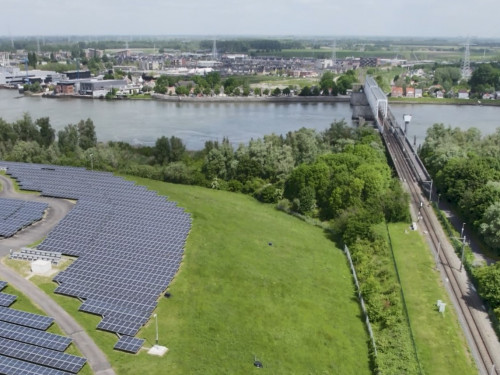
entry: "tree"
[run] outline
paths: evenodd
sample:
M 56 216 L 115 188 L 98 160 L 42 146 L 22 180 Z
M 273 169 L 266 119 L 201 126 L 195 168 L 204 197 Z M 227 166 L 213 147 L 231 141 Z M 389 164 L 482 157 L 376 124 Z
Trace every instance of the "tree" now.
M 495 250 L 500 252 L 500 201 L 491 205 L 484 213 L 483 222 L 480 227 L 480 232 L 484 237 L 485 242 Z
M 156 81 L 155 83 L 154 90 L 155 93 L 164 94 L 167 92 L 168 86 L 168 79 L 166 75 L 161 75 Z
M 170 155 L 170 142 L 168 138 L 164 136 L 160 137 L 156 141 L 153 154 L 156 162 L 157 163 L 161 165 L 168 163 Z
M 173 136 L 171 136 L 170 141 L 170 148 L 169 161 L 174 162 L 180 161 L 183 157 L 185 152 L 185 146 L 180 138 Z
M 489 266 L 485 266 L 478 268 L 475 274 L 478 280 L 479 288 L 479 292 L 482 297 L 486 299 L 492 308 L 498 311 L 500 306 L 500 262 L 498 262 Z
M 332 90 L 334 83 L 334 76 L 333 72 L 329 71 L 327 71 L 321 77 L 319 85 L 323 94 L 324 95 L 328 95 L 331 88 Z
M 272 95 L 275 96 L 280 96 L 281 94 L 282 93 L 280 88 L 278 87 L 276 87 L 273 91 Z
M 495 68 L 490 64 L 481 64 L 474 71 L 469 82 L 472 91 L 480 94 L 490 90 L 500 89 L 500 69 Z
M 22 119 L 15 122 L 13 126 L 13 129 L 16 133 L 19 140 L 27 141 L 35 141 L 40 142 L 40 134 L 38 129 L 34 123 L 31 117 L 28 113 L 24 113 Z
M 78 124 L 79 147 L 83 150 L 86 150 L 93 147 L 97 146 L 97 138 L 94 125 L 92 120 L 89 118 L 85 121 L 81 120 Z
M 28 65 L 36 69 L 37 63 L 37 57 L 35 52 L 28 52 L 28 58 L 27 56 L 28 61 Z
M 290 96 L 291 92 L 290 88 L 289 87 L 285 87 L 287 88 L 283 89 L 283 95 Z
M 67 155 L 68 154 L 76 151 L 79 146 L 78 127 L 75 125 L 68 124 L 63 130 L 58 131 L 58 144 L 60 151 Z
M 44 118 L 40 118 L 35 121 L 36 124 L 39 128 L 40 138 L 40 142 L 39 142 L 41 146 L 48 147 L 54 142 L 55 138 L 55 130 L 51 127 L 50 122 L 48 117 L 42 117 Z
M 303 87 L 299 95 L 300 96 L 311 96 L 311 90 L 309 86 L 304 86 L 306 87 Z

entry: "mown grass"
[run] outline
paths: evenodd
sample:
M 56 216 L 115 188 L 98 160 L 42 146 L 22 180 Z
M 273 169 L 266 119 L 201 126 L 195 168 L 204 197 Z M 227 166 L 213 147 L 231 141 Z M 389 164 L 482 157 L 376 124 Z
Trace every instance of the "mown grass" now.
M 451 304 L 438 272 L 434 270 L 435 264 L 434 259 L 420 232 L 408 230 L 408 224 L 389 224 L 389 231 L 393 247 L 395 258 L 400 276 L 419 359 L 425 374 L 441 375 L 450 374 L 477 374 L 477 370 L 469 351 L 455 312 Z M 439 298 L 447 304 L 444 316 L 437 311 L 436 302 Z
M 42 315 L 46 315 L 44 312 L 22 293 L 16 289 L 9 285 L 1 291 L 6 293 L 16 295 L 17 297 L 16 301 L 10 306 L 13 309 L 34 313 Z M 82 355 L 73 343 L 72 343 L 64 353 L 80 356 Z M 54 334 L 64 335 L 61 329 L 54 323 L 47 329 L 47 332 L 56 333 Z M 79 375 L 91 375 L 93 372 L 87 362 L 79 373 Z
M 75 317 L 105 352 L 118 374 L 248 374 L 257 373 L 280 374 L 370 374 L 367 335 L 364 328 L 351 277 L 344 254 L 327 237 L 322 230 L 260 203 L 247 196 L 195 187 L 168 184 L 144 179 L 134 178 L 138 182 L 169 197 L 192 214 L 193 222 L 180 271 L 169 288 L 171 299 L 161 298 L 157 308 L 160 344 L 169 347 L 169 352 L 161 358 L 148 355 L 144 350 L 134 356 L 111 350 L 117 340 L 116 335 L 96 330 L 100 317 L 76 311 L 80 303 L 75 299 L 57 295 L 52 297 Z M 138 336 L 146 339 L 145 348 L 153 346 L 155 338 L 155 328 L 153 318 Z M 33 277 L 34 281 L 50 294 L 56 285 L 47 278 Z M 255 356 L 265 365 L 260 369 L 253 366 Z

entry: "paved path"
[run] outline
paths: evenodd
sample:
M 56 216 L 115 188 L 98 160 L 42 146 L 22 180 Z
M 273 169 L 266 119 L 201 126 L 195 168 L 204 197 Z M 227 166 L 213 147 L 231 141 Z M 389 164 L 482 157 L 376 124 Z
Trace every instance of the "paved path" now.
M 467 241 L 473 253 L 475 258 L 475 262 L 480 263 L 484 263 L 490 265 L 496 262 L 494 259 L 490 258 L 483 254 L 478 243 L 476 235 L 471 229 L 471 225 L 467 225 L 467 222 L 464 227 L 464 232 Z M 456 215 L 453 211 L 451 207 L 448 203 L 444 201 L 439 201 L 439 208 L 443 211 L 445 215 L 449 220 L 457 232 L 460 233 L 462 229 L 463 222 L 461 218 Z
M 11 179 L 3 175 L 0 175 L 0 184 L 4 187 L 0 192 L 0 198 L 21 199 L 27 201 L 32 201 L 48 203 L 49 207 L 45 216 L 42 220 L 32 225 L 13 236 L 9 238 L 0 238 L 0 256 L 8 255 L 10 249 L 17 250 L 24 246 L 31 244 L 45 237 L 66 215 L 72 208 L 74 204 L 68 200 L 44 197 L 34 194 L 22 194 L 15 191 Z
M 4 265 L 0 263 L 0 280 L 4 280 L 23 293 L 42 309 L 46 314 L 52 317 L 65 334 L 71 337 L 74 343 L 88 362 L 95 375 L 116 375 L 105 355 L 78 323 L 62 308 L 52 299 L 35 285 Z M 10 179 L 0 175 L 0 182 L 3 186 L 0 197 L 45 202 L 49 204 L 49 208 L 45 218 L 38 223 L 27 228 L 9 239 L 0 239 L 0 255 L 8 254 L 10 248 L 16 249 L 34 242 L 46 236 L 72 208 L 73 204 L 66 200 L 42 197 L 29 194 L 22 194 L 15 192 Z

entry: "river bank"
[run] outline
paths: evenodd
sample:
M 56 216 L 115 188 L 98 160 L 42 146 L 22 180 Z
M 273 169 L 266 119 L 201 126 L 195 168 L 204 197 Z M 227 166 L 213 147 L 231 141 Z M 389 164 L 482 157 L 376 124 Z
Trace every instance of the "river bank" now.
M 445 98 L 440 99 L 432 98 L 390 98 L 389 96 L 388 100 L 389 104 L 412 104 L 423 105 L 445 105 L 468 106 L 500 106 L 500 100 L 493 100 L 485 99 L 487 100 L 469 99 Z

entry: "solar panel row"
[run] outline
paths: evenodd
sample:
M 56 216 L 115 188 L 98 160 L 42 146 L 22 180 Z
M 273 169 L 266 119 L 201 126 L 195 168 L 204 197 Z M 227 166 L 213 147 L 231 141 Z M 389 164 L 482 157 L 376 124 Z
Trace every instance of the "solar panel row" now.
M 0 373 L 6 375 L 67 375 L 71 373 L 34 364 L 16 359 L 0 355 Z
M 0 320 L 6 322 L 24 326 L 41 330 L 45 330 L 48 329 L 54 320 L 53 318 L 36 314 L 26 312 L 5 307 L 0 307 Z
M 64 352 L 71 342 L 70 338 L 27 327 L 25 327 L 5 322 L 0 322 L 0 337 L 19 341 L 25 343 L 39 346 L 45 348 Z
M 0 293 L 0 306 L 8 307 L 9 306 L 17 299 L 17 296 L 8 294 L 1 292 Z
M 48 206 L 46 203 L 35 202 L 12 199 L 0 198 L 0 236 L 6 237 L 10 237 L 23 228 L 28 226 L 42 218 L 44 212 Z
M 167 287 L 175 275 L 182 259 L 184 245 L 191 226 L 191 217 L 174 203 L 142 187 L 106 172 L 93 172 L 80 168 L 1 162 L 7 169 L 7 173 L 16 178 L 22 188 L 39 191 L 48 196 L 77 199 L 77 204 L 37 248 L 48 251 L 56 251 L 79 258 L 53 279 L 61 284 L 55 291 L 86 300 L 79 309 L 106 317 L 99 323 L 98 328 L 132 336 L 145 324 L 156 306 L 158 298 Z
M 0 354 L 13 358 L 53 368 L 64 371 L 68 371 L 74 373 L 78 373 L 84 365 L 86 361 L 84 358 L 32 345 L 23 343 L 8 339 L 0 338 Z

